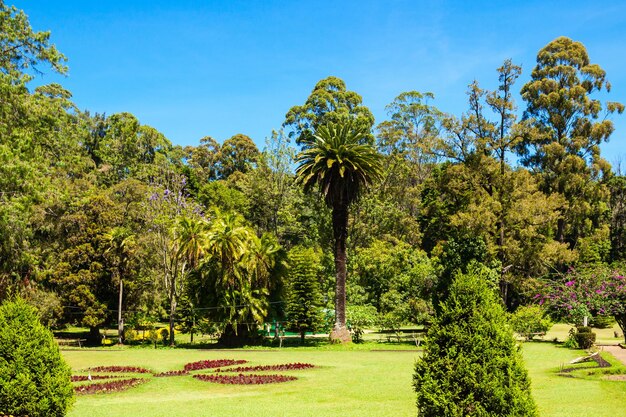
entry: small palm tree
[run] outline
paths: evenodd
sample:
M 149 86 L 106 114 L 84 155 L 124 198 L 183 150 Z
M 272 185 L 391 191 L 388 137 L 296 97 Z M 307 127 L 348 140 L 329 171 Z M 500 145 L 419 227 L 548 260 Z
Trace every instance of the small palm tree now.
M 380 177 L 382 169 L 381 156 L 372 146 L 366 143 L 368 132 L 351 122 L 334 124 L 330 123 L 318 128 L 310 147 L 299 154 L 296 159 L 298 166 L 296 173 L 298 181 L 307 191 L 317 185 L 327 204 L 332 210 L 333 233 L 335 242 L 334 249 L 336 276 L 335 325 L 330 339 L 345 342 L 351 340 L 346 325 L 345 305 L 346 301 L 345 289 L 346 281 L 346 246 L 348 223 L 348 208 L 367 187 Z

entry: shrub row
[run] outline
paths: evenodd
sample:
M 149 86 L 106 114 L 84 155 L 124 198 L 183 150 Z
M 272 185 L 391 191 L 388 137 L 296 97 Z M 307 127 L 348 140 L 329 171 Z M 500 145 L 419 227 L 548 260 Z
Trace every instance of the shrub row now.
M 223 384 L 244 385 L 255 385 L 286 382 L 298 379 L 292 376 L 273 374 L 275 375 L 265 375 L 243 374 L 233 375 L 211 374 L 200 374 L 192 376 L 199 380 Z
M 75 385 L 74 389 L 77 394 L 91 394 L 103 392 L 113 392 L 122 391 L 136 386 L 142 383 L 148 381 L 144 378 L 129 378 L 131 379 L 126 379 L 101 383 L 92 384 L 76 386 Z
M 244 367 L 240 367 L 225 369 L 216 369 L 215 373 L 216 372 L 242 372 L 265 371 L 269 370 L 273 371 L 277 371 L 298 370 L 312 368 L 316 366 L 306 363 L 287 363 L 289 364 L 267 365 L 263 365 Z
M 153 373 L 149 370 L 144 368 L 139 367 L 125 366 L 99 366 L 101 367 L 89 368 L 88 367 L 88 371 L 93 372 L 109 372 L 114 373 L 112 372 L 127 373 Z
M 190 363 L 188 363 L 184 366 L 184 370 L 187 371 L 199 370 L 203 369 L 216 368 L 236 365 L 246 363 L 248 362 L 245 360 L 221 359 L 216 360 L 207 360 Z

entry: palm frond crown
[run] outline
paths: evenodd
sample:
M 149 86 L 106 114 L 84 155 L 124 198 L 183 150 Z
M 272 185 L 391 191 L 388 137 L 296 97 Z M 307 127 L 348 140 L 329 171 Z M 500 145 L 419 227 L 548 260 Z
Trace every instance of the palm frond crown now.
M 381 157 L 374 147 L 364 142 L 367 135 L 366 131 L 357 127 L 352 121 L 345 123 L 330 123 L 318 128 L 311 147 L 302 151 L 296 158 L 297 168 L 297 181 L 304 186 L 305 190 L 309 190 L 317 185 L 329 207 L 335 207 L 337 203 L 347 206 L 357 198 L 364 189 L 381 176 L 382 167 Z

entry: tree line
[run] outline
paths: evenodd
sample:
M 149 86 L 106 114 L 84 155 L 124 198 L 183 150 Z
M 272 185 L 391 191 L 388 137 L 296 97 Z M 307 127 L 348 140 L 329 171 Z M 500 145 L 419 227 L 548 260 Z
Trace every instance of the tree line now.
M 562 36 L 540 50 L 529 81 L 520 88 L 524 108 L 520 118 L 513 97 L 522 68 L 507 59 L 494 74 L 498 88 L 489 91 L 473 80 L 467 91 L 467 112 L 454 116 L 436 108 L 433 93 L 412 91 L 399 94 L 387 107 L 388 118 L 378 124 L 358 93 L 349 90 L 341 79 L 332 76 L 319 81 L 304 104 L 291 107 L 280 130 L 271 133 L 261 151 L 250 137 L 240 133 L 220 143 L 207 135 L 195 146 L 180 147 L 130 113 L 94 114 L 76 107 L 69 92 L 57 83 L 31 88 L 42 69 L 66 73 L 66 58 L 50 43 L 50 33 L 33 31 L 24 12 L 3 4 L 0 10 L 0 244 L 0 300 L 18 291 L 38 306 L 43 320 L 53 326 L 76 324 L 90 328 L 94 341 L 103 326 L 139 326 L 143 323 L 169 320 L 171 344 L 177 327 L 196 332 L 202 323 L 220 332 L 222 344 L 252 343 L 262 323 L 275 320 L 300 333 L 334 327 L 338 332 L 364 311 L 374 312 L 390 329 L 406 323 L 428 323 L 447 293 L 455 273 L 484 267 L 509 311 L 531 302 L 545 280 L 557 279 L 573 265 L 621 263 L 626 256 L 626 177 L 601 157 L 600 146 L 615 130 L 610 116 L 624 112 L 622 103 L 600 101 L 598 95 L 611 89 L 604 69 L 590 61 L 585 45 Z

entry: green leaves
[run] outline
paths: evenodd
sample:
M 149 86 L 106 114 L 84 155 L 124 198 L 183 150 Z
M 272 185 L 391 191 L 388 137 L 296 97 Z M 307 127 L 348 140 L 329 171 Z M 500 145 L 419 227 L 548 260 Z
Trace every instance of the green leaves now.
M 369 186 L 376 180 L 380 178 L 382 170 L 382 161 L 381 157 L 372 146 L 363 142 L 367 134 L 352 122 L 340 124 L 331 124 L 319 127 L 311 146 L 303 151 L 296 157 L 296 161 L 299 165 L 296 171 L 297 182 L 303 185 L 308 190 L 317 184 L 327 204 L 332 208 L 336 202 L 347 206 L 358 197 L 365 187 Z

